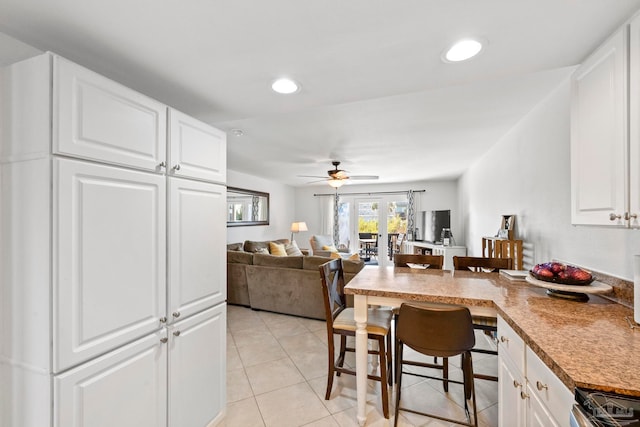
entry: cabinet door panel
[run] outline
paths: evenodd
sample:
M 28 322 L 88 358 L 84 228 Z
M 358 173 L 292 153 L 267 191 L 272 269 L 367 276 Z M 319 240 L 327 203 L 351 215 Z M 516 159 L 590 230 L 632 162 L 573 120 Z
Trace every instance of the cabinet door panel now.
M 159 427 L 166 426 L 167 378 L 167 344 L 162 344 L 159 340 L 167 335 L 165 329 L 114 351 L 55 377 L 54 382 L 54 427 Z
M 590 225 L 624 225 L 624 219 L 610 221 L 609 214 L 624 216 L 627 187 L 626 175 L 627 147 L 627 111 L 626 107 L 627 95 L 627 37 L 624 29 L 617 33 L 576 70 L 572 78 L 571 139 L 572 223 Z
M 224 303 L 170 326 L 169 379 L 170 383 L 169 408 L 169 427 L 200 427 L 208 425 L 212 420 L 223 418 L 226 402 L 226 305 Z
M 158 175 L 65 159 L 55 159 L 54 167 L 54 371 L 58 372 L 155 330 L 160 326 L 159 319 L 165 316 L 166 305 L 165 252 L 165 177 Z
M 526 352 L 527 378 L 530 384 L 532 392 L 551 415 L 558 420 L 565 420 L 569 419 L 570 410 L 574 402 L 574 395 L 528 346 Z
M 180 313 L 180 319 L 226 300 L 226 223 L 225 210 L 226 190 L 224 186 L 175 178 L 169 178 L 169 313 Z
M 524 426 L 525 416 L 525 402 L 521 397 L 520 393 L 524 390 L 524 379 L 522 373 L 520 373 L 507 356 L 502 355 L 498 357 L 498 425 L 501 427 L 520 427 Z
M 629 70 L 630 74 L 629 89 L 629 106 L 630 110 L 629 115 L 630 124 L 629 149 L 629 174 L 630 190 L 629 211 L 631 215 L 638 215 L 634 218 L 631 217 L 630 226 L 635 228 L 640 227 L 640 15 L 630 23 L 630 66 Z
M 532 388 L 528 385 L 527 392 L 529 396 L 528 400 L 527 415 L 527 427 L 560 427 L 560 425 L 548 411 L 535 394 Z M 569 421 L 569 412 L 564 419 L 562 425 L 567 425 Z
M 151 170 L 156 170 L 166 158 L 166 106 L 156 101 L 62 58 L 54 56 L 54 127 L 53 150 L 57 153 Z
M 170 148 L 170 174 L 182 177 L 188 177 L 222 183 L 226 182 L 226 137 L 225 133 L 178 111 L 170 109 L 170 140 L 169 144 Z

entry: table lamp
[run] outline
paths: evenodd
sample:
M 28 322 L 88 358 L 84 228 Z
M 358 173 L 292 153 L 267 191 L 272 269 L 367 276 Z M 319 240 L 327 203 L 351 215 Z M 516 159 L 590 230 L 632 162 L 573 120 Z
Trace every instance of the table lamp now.
M 307 226 L 305 222 L 293 222 L 291 226 L 291 242 L 293 242 L 293 234 L 302 231 L 306 231 L 308 230 Z

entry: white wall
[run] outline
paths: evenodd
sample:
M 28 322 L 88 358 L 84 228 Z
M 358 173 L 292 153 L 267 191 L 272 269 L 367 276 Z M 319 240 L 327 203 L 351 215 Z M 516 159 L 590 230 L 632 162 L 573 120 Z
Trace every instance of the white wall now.
M 502 214 L 516 214 L 516 237 L 524 240 L 527 247 L 525 263 L 527 268 L 536 263 L 557 259 L 632 280 L 632 255 L 640 253 L 640 231 L 599 227 L 572 226 L 570 216 L 570 88 L 568 79 L 536 107 L 486 154 L 475 162 L 469 170 L 461 177 L 459 185 L 460 202 L 463 218 L 466 223 L 466 240 L 469 253 L 477 256 L 481 255 L 481 237 L 494 235 L 499 227 Z
M 282 238 L 289 238 L 291 234 L 290 229 L 291 223 L 295 221 L 294 216 L 295 196 L 294 187 L 286 185 L 262 178 L 238 172 L 231 170 L 227 170 L 227 186 L 234 187 L 269 193 L 270 197 L 270 224 L 267 226 L 249 226 L 227 227 L 227 243 L 243 242 L 247 240 L 261 241 Z
M 340 188 L 338 193 L 348 198 L 349 193 L 386 192 L 390 191 L 427 190 L 416 195 L 416 210 L 452 209 L 451 227 L 458 244 L 464 244 L 460 242 L 464 236 L 460 211 L 458 207 L 458 185 L 457 180 L 446 180 L 444 181 L 426 181 L 392 184 L 355 185 L 349 184 Z M 323 233 L 321 210 L 326 197 L 317 197 L 313 194 L 334 194 L 334 190 L 327 185 L 319 186 L 298 187 L 295 191 L 296 197 L 296 213 L 297 221 L 306 221 L 309 231 L 300 233 L 295 238 L 301 247 L 308 247 L 308 241 L 311 235 Z M 368 196 L 356 196 L 361 199 Z

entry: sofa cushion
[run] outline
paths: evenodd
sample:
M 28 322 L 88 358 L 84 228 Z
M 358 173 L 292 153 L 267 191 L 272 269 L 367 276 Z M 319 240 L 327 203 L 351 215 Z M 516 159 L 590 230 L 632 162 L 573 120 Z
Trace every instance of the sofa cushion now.
M 253 263 L 253 254 L 247 252 L 234 250 L 227 250 L 227 263 L 243 264 L 247 264 L 249 265 Z
M 261 254 L 255 254 L 253 257 L 253 265 L 274 267 L 285 268 L 302 269 L 303 265 L 303 256 L 291 256 L 283 257 L 271 255 Z
M 303 269 L 310 270 L 314 270 L 318 271 L 319 266 L 331 260 L 331 259 L 326 257 L 312 256 L 307 256 L 303 258 Z M 364 262 L 360 260 L 356 261 L 349 260 L 343 258 L 343 269 L 345 273 L 349 273 L 354 274 L 358 273 L 364 266 Z
M 243 251 L 243 243 L 239 242 L 241 243 L 235 243 L 227 244 L 227 250 L 230 251 Z
M 302 252 L 297 245 L 298 244 L 294 241 L 293 240 L 290 244 L 286 244 L 285 246 L 285 250 L 288 256 L 302 256 L 303 254 Z
M 329 235 L 312 235 L 309 240 L 312 253 L 319 251 L 321 251 L 323 246 L 334 246 L 333 236 Z
M 285 245 L 280 243 L 274 242 L 269 242 L 269 251 L 271 255 L 278 256 L 287 256 L 287 253 L 285 249 Z
M 269 252 L 269 243 L 273 241 L 273 242 L 282 243 L 284 244 L 289 243 L 289 239 L 276 239 L 278 240 L 262 241 L 252 241 L 248 240 L 244 242 L 244 251 L 253 253 L 258 252 L 259 249 L 265 249 Z
M 330 257 L 331 259 L 343 258 L 343 260 L 358 261 L 360 261 L 360 257 L 358 253 L 348 254 L 341 253 L 337 252 L 331 252 Z

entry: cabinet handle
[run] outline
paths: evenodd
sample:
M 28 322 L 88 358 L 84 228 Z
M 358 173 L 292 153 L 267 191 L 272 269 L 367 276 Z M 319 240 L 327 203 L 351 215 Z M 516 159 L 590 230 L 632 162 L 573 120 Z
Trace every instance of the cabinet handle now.
M 160 323 L 165 323 L 167 322 L 167 318 L 166 317 L 162 317 L 160 318 L 159 319 Z
M 503 336 L 501 336 L 500 339 L 500 341 L 504 343 L 509 341 L 509 339 L 507 337 Z
M 540 391 L 545 390 L 543 389 L 548 389 L 548 385 L 546 384 L 541 383 L 540 381 L 536 381 L 536 388 Z
M 530 397 L 529 396 L 529 395 L 523 391 L 521 391 L 520 394 L 521 399 L 524 400 Z
M 158 168 L 166 168 L 166 162 L 162 161 L 164 162 L 162 162 L 158 164 Z
M 636 219 L 638 218 L 638 215 L 636 214 L 630 214 L 629 212 L 625 212 L 624 217 L 625 220 Z
M 173 335 L 177 337 L 178 336 L 180 336 L 181 332 L 182 331 L 176 330 L 178 331 L 174 331 L 173 334 Z
M 161 338 L 160 341 L 162 343 L 166 343 L 168 342 L 168 338 L 164 337 L 166 338 Z
M 518 388 L 521 387 L 522 384 L 520 383 L 516 380 L 514 380 L 513 383 L 514 388 Z
M 175 318 L 179 318 L 180 317 L 180 313 L 181 312 L 177 311 L 173 313 L 172 312 L 172 316 Z
M 181 167 L 180 168 L 180 164 L 176 164 L 172 169 L 175 171 L 179 171 Z
M 618 219 L 620 219 L 622 218 L 621 215 L 617 215 L 613 213 L 610 213 L 609 217 L 610 221 L 614 221 Z

